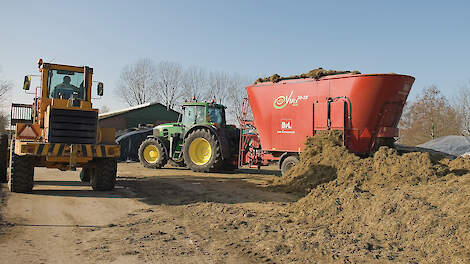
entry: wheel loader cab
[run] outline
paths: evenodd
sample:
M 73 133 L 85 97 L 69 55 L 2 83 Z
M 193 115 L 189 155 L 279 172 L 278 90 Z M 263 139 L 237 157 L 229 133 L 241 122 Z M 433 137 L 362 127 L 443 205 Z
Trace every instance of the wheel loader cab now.
M 85 84 L 84 73 L 80 72 L 61 70 L 56 70 L 54 69 L 49 71 L 48 75 L 47 88 L 47 94 L 48 98 L 67 99 L 72 99 L 87 100 L 87 94 L 85 90 Z

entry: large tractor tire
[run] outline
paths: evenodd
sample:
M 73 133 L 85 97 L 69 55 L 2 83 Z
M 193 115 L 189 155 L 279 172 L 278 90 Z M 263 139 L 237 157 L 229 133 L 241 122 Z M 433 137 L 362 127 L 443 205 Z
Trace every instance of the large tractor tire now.
M 91 176 L 94 172 L 94 169 L 92 168 L 82 168 L 81 172 L 80 173 L 80 180 L 83 182 L 90 182 Z
M 34 163 L 31 157 L 27 156 L 23 156 L 12 154 L 10 162 L 10 167 L 9 188 L 11 192 L 24 193 L 29 193 L 32 191 L 34 183 Z
M 299 161 L 298 157 L 296 156 L 290 156 L 286 158 L 285 158 L 282 163 L 281 166 L 281 171 L 282 175 L 286 175 L 292 167 L 294 167 Z
M 0 134 L 0 183 L 4 183 L 8 182 L 7 175 L 9 151 L 8 150 L 8 135 L 4 134 Z
M 168 160 L 168 156 L 163 145 L 157 140 L 152 138 L 150 138 L 144 141 L 143 141 L 139 148 L 139 160 L 142 165 L 147 168 L 157 169 L 161 168 L 167 164 Z
M 189 134 L 183 146 L 183 152 L 184 160 L 186 164 L 192 171 L 201 172 L 208 172 L 213 171 L 220 170 L 223 164 L 223 159 L 220 147 L 221 144 L 218 141 L 215 135 L 208 130 L 204 129 L 197 129 Z
M 90 183 L 94 191 L 110 191 L 114 189 L 116 181 L 117 167 L 117 162 L 115 158 L 103 158 L 98 160 L 96 169 L 92 170 L 93 172 L 90 179 Z
M 240 135 L 240 131 L 237 127 L 237 129 L 231 129 L 225 133 L 227 138 L 228 139 L 224 139 L 228 142 L 225 145 L 224 154 L 227 150 L 230 154 L 230 157 L 225 159 L 222 168 L 222 170 L 230 172 L 235 170 L 238 169 L 238 162 Z

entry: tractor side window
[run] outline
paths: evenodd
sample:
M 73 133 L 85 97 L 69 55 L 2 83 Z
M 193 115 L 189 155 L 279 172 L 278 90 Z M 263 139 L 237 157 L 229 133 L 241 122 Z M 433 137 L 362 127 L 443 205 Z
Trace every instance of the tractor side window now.
M 48 98 L 55 98 L 70 99 L 72 96 L 77 99 L 86 100 L 86 93 L 84 85 L 84 73 L 70 71 L 60 70 L 50 70 L 48 74 Z
M 223 122 L 222 109 L 213 107 L 210 107 L 208 111 L 209 113 L 210 121 L 214 123 L 215 123 L 220 126 L 222 123 Z
M 202 123 L 206 122 L 206 117 L 205 119 L 206 114 L 204 106 L 187 106 L 184 108 L 184 112 L 182 121 L 183 125 L 187 127 L 191 126 L 195 124 Z

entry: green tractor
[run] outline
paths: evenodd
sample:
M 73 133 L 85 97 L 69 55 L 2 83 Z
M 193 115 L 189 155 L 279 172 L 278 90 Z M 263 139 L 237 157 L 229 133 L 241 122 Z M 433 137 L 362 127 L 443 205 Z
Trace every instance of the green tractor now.
M 148 137 L 140 146 L 139 151 L 139 160 L 144 167 L 158 169 L 166 165 L 168 161 L 171 161 L 179 166 L 186 166 L 193 171 L 202 172 L 208 172 L 226 170 L 233 170 L 237 168 L 238 160 L 239 129 L 232 125 L 227 125 L 225 115 L 225 106 L 214 103 L 192 101 L 183 104 L 183 112 L 177 123 L 169 123 L 156 126 L 153 130 L 153 135 Z

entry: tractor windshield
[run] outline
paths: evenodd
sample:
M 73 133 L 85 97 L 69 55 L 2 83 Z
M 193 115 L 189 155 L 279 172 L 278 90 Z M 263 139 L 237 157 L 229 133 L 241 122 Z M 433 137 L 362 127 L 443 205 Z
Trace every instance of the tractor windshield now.
M 206 119 L 206 114 L 205 107 L 203 106 L 185 106 L 184 108 L 184 112 L 182 120 L 183 125 L 187 127 L 189 127 L 195 124 L 198 124 L 207 122 Z
M 209 119 L 210 117 L 210 122 L 215 123 L 220 126 L 222 125 L 224 117 L 223 109 L 214 107 L 209 107 L 208 109 Z
M 72 97 L 77 99 L 86 100 L 86 94 L 84 86 L 84 73 L 62 70 L 50 70 L 48 74 L 48 98 L 54 98 L 69 99 Z

